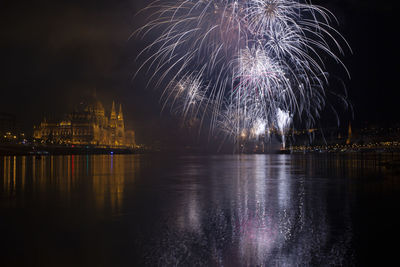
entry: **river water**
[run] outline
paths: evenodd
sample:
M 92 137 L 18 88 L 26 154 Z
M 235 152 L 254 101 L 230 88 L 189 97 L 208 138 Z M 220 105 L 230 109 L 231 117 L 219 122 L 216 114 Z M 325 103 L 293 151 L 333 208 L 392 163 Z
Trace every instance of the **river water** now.
M 399 154 L 326 154 L 304 155 L 232 155 L 184 156 L 161 154 L 157 155 L 90 155 L 31 157 L 0 157 L 0 188 L 1 266 L 333 266 L 365 266 L 378 263 L 382 266 L 397 257 L 399 225 L 400 180 L 398 171 L 386 163 L 399 162 Z

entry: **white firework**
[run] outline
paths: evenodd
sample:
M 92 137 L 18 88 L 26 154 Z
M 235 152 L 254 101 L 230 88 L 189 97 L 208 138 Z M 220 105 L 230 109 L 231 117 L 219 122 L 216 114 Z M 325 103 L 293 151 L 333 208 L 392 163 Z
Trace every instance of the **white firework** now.
M 265 131 L 270 132 L 282 112 L 291 118 L 288 124 L 294 127 L 295 122 L 301 123 L 301 127 L 311 127 L 316 121 L 325 105 L 325 87 L 329 78 L 322 59 L 327 56 L 332 58 L 346 69 L 334 51 L 344 53 L 335 37 L 347 44 L 341 36 L 330 24 L 337 19 L 328 10 L 305 1 L 295 0 L 179 0 L 175 1 L 157 1 L 147 7 L 155 12 L 149 22 L 136 32 L 144 36 L 152 31 L 158 36 L 140 55 L 148 54 L 139 70 L 146 68 L 154 73 L 149 78 L 149 82 L 155 81 L 155 85 L 163 88 L 163 99 L 170 104 L 173 111 L 181 113 L 185 119 L 195 117 L 210 123 L 211 132 L 221 131 L 236 142 L 242 138 L 251 138 L 254 128 L 258 121 L 265 123 Z M 280 130 L 284 142 L 284 133 Z

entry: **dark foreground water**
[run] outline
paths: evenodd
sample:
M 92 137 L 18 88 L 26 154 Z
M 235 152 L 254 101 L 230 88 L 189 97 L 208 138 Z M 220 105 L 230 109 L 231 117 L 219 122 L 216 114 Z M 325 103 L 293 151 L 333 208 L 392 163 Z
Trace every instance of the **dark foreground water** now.
M 29 157 L 0 157 L 0 233 L 1 251 L 0 266 L 218 266 L 311 266 L 354 265 L 365 266 L 379 263 L 380 267 L 399 257 L 399 232 L 400 178 L 396 168 L 388 163 L 399 160 L 399 155 L 370 155 L 349 154 L 345 155 L 244 155 L 208 156 L 130 155 L 52 156 L 39 158 Z

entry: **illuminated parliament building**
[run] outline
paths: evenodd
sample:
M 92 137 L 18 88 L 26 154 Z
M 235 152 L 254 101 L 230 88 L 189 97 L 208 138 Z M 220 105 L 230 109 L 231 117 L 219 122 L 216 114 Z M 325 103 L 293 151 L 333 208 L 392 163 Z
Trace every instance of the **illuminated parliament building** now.
M 89 104 L 80 104 L 72 113 L 68 114 L 64 120 L 56 122 L 50 122 L 45 119 L 39 125 L 34 127 L 34 138 L 44 143 L 82 145 L 90 145 L 104 147 L 124 147 L 135 148 L 135 138 L 134 131 L 125 129 L 124 117 L 121 103 L 119 106 L 119 111 L 117 115 L 114 101 L 113 101 L 110 115 L 106 116 L 105 110 L 101 102 L 96 100 Z

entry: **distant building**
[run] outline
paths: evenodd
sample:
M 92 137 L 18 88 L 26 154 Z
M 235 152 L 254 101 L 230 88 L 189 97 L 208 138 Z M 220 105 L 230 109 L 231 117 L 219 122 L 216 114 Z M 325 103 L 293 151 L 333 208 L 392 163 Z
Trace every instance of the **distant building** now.
M 351 142 L 352 136 L 352 132 L 351 123 L 349 123 L 348 130 L 348 136 L 346 140 L 346 144 L 349 145 Z
M 34 138 L 42 142 L 60 144 L 89 145 L 115 147 L 135 147 L 135 136 L 134 131 L 125 129 L 124 120 L 121 103 L 119 106 L 119 111 L 117 115 L 114 100 L 112 106 L 109 116 L 107 116 L 104 107 L 100 101 L 96 100 L 88 104 L 81 103 L 79 107 L 71 113 L 62 121 L 53 122 L 47 121 L 45 117 L 39 126 L 34 126 Z

